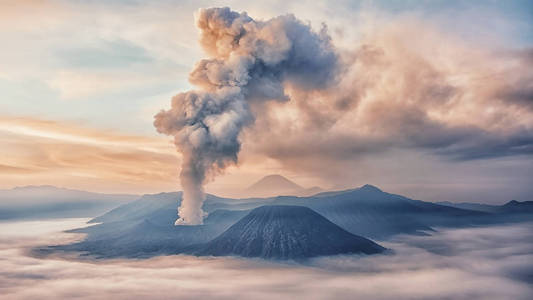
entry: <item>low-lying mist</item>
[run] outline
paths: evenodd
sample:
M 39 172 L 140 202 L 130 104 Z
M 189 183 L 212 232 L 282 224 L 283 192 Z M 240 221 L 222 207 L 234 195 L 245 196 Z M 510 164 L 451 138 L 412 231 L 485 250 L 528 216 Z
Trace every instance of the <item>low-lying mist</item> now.
M 51 299 L 66 298 L 89 299 L 236 299 L 293 299 L 297 297 L 308 299 L 529 299 L 533 292 L 533 223 L 465 229 L 441 230 L 431 236 L 398 236 L 382 245 L 394 250 L 394 254 L 369 256 L 338 256 L 313 259 L 304 264 L 294 263 L 279 263 L 260 260 L 233 258 L 202 258 L 187 256 L 165 256 L 142 260 L 98 260 L 57 257 L 40 258 L 29 255 L 31 248 L 38 245 L 68 242 L 81 236 L 57 232 L 64 229 L 76 227 L 86 220 L 76 219 L 41 222 L 0 223 L 0 293 L 2 299 Z

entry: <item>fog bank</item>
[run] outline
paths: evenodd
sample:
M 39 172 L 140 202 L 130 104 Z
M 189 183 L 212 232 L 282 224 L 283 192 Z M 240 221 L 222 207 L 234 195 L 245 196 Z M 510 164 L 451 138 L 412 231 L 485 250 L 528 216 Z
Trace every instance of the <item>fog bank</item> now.
M 167 256 L 144 260 L 130 260 L 82 261 L 53 258 L 42 259 L 28 256 L 27 251 L 31 246 L 66 242 L 80 236 L 54 233 L 62 229 L 76 227 L 82 220 L 49 222 L 39 230 L 36 222 L 0 223 L 0 293 L 3 299 L 60 299 L 64 298 L 93 299 L 113 298 L 118 299 L 203 299 L 207 298 L 222 299 L 293 299 L 300 296 L 309 299 L 449 299 L 528 299 L 533 292 L 533 224 L 452 230 L 443 230 L 429 237 L 400 236 L 383 245 L 394 250 L 396 254 L 361 257 L 353 256 L 341 256 L 313 259 L 306 265 L 291 263 L 282 264 L 258 260 L 231 258 L 201 258 L 186 256 Z

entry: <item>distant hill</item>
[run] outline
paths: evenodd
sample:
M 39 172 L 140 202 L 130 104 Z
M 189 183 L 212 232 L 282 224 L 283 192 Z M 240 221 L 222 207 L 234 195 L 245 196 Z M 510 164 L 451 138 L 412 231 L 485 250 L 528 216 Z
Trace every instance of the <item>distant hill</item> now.
M 301 259 L 310 257 L 348 253 L 374 254 L 384 251 L 383 247 L 367 239 L 351 234 L 309 208 L 300 206 L 262 206 L 254 209 L 218 237 L 202 246 L 195 254 L 219 256 L 232 255 L 248 257 L 259 257 L 269 259 Z
M 533 212 L 533 201 L 521 201 L 512 200 L 502 205 L 491 205 L 479 203 L 471 203 L 465 202 L 461 203 L 445 202 L 438 202 L 438 204 L 459 208 L 466 209 L 475 210 L 485 212 L 495 213 L 502 214 L 510 214 L 508 213 L 517 214 L 523 213 L 528 214 Z
M 532 213 L 533 211 L 533 201 L 522 201 L 522 202 L 515 200 L 511 200 L 505 204 L 501 206 L 501 208 L 497 211 L 501 212 L 510 213 Z
M 499 205 L 492 205 L 480 203 L 473 203 L 465 202 L 457 203 L 446 201 L 440 201 L 442 202 L 437 202 L 437 204 L 452 207 L 472 210 L 486 212 L 494 212 L 498 209 Z
M 269 197 L 283 195 L 306 196 L 318 193 L 324 191 L 318 187 L 305 188 L 282 176 L 277 174 L 275 175 L 269 175 L 262 178 L 250 186 L 246 190 L 245 188 L 244 194 L 249 197 Z
M 129 202 L 138 198 L 138 195 L 115 194 L 103 194 L 55 187 L 53 186 L 26 186 L 5 190 L 0 190 L 0 220 L 13 219 L 33 219 L 54 218 L 77 217 L 91 217 L 102 213 L 120 205 Z
M 284 205 L 299 205 L 308 207 L 321 214 L 331 221 L 354 234 L 377 239 L 385 239 L 393 235 L 402 233 L 417 234 L 432 230 L 432 226 L 463 226 L 475 221 L 479 217 L 484 217 L 486 213 L 455 208 L 439 205 L 433 203 L 413 200 L 399 195 L 387 193 L 372 185 L 365 185 L 359 188 L 340 191 L 324 192 L 311 197 L 277 197 L 269 204 Z

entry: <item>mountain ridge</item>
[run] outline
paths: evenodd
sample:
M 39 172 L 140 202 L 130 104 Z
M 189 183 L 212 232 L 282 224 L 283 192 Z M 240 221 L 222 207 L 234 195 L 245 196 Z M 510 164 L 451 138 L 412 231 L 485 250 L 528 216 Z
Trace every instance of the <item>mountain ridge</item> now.
M 511 200 L 503 204 L 495 205 L 481 203 L 465 202 L 461 202 L 457 203 L 446 201 L 441 202 L 437 202 L 437 204 L 443 205 L 456 208 L 467 209 L 485 212 L 494 213 L 527 213 L 533 211 L 533 201 L 523 201 Z
M 72 231 L 87 234 L 86 239 L 75 244 L 60 246 L 57 250 L 80 251 L 102 258 L 125 257 L 148 257 L 158 255 L 179 253 L 192 250 L 194 245 L 201 245 L 214 239 L 236 223 L 253 209 L 266 205 L 277 205 L 307 207 L 351 234 L 379 241 L 386 240 L 397 234 L 431 235 L 435 227 L 464 227 L 503 222 L 515 222 L 531 220 L 533 215 L 529 214 L 500 213 L 496 214 L 456 208 L 412 199 L 399 195 L 387 193 L 372 185 L 365 185 L 358 188 L 324 193 L 309 197 L 285 196 L 266 198 L 231 199 L 218 197 L 208 194 L 202 209 L 208 213 L 203 225 L 189 226 L 173 226 L 177 213 L 176 209 L 181 201 L 181 194 L 176 192 L 146 195 L 135 201 L 120 206 L 92 220 L 100 224 Z

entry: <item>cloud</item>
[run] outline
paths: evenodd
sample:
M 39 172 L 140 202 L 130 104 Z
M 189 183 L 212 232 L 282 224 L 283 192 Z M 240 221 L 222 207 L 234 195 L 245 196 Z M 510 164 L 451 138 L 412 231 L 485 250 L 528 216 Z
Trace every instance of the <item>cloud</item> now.
M 533 74 L 528 66 L 532 63 L 530 50 L 520 51 L 483 48 L 456 37 L 422 20 L 410 17 L 399 17 L 385 20 L 373 18 L 373 25 L 361 26 L 359 43 L 341 49 L 343 67 L 337 76 L 340 81 L 324 90 L 308 90 L 289 85 L 287 95 L 291 100 L 286 103 L 256 104 L 255 110 L 259 112 L 255 125 L 245 133 L 244 144 L 249 150 L 278 160 L 288 169 L 295 170 L 313 161 L 311 173 L 319 174 L 325 170 L 372 154 L 387 155 L 397 149 L 428 154 L 456 161 L 463 161 L 533 154 L 533 111 L 530 99 L 530 86 L 527 81 Z M 336 168 L 341 175 L 344 170 Z
M 281 105 L 272 103 L 267 116 L 261 106 L 251 108 L 262 113 L 256 124 L 262 131 L 249 130 L 242 138 L 242 165 L 226 177 L 217 179 L 217 192 L 227 192 L 226 186 L 234 186 L 232 193 L 266 173 L 284 173 L 307 185 L 350 187 L 369 182 L 381 185 L 402 181 L 417 187 L 405 192 L 410 196 L 427 187 L 427 179 L 440 177 L 430 184 L 457 185 L 486 176 L 485 164 L 498 166 L 503 159 L 513 159 L 517 170 L 531 161 L 531 72 L 526 69 L 531 63 L 529 5 L 519 1 L 506 1 L 505 5 L 491 3 L 482 8 L 475 4 L 453 1 L 442 3 L 359 3 L 344 1 L 331 5 L 322 1 L 273 1 L 259 4 L 248 1 L 231 1 L 232 8 L 263 20 L 291 12 L 319 31 L 322 21 L 329 27 L 333 43 L 344 52 L 344 78 L 335 90 L 301 94 L 293 87 L 290 101 Z M 185 72 L 202 56 L 192 14 L 197 8 L 214 6 L 212 1 L 113 2 L 17 1 L 0 2 L 0 37 L 4 41 L 0 61 L 0 80 L 5 100 L 0 102 L 0 110 L 21 115 L 33 114 L 43 118 L 75 118 L 88 120 L 108 128 L 150 132 L 149 122 L 135 117 L 137 106 L 144 106 L 158 95 L 164 100 L 169 92 L 188 89 Z M 490 184 L 475 186 L 463 200 L 490 199 L 494 201 L 510 200 L 504 194 L 531 187 L 527 183 L 519 187 L 510 182 L 499 198 L 485 194 L 498 183 L 490 179 Z M 464 171 L 478 159 L 485 161 L 477 173 L 466 179 L 453 171 Z M 123 52 L 121 44 L 137 49 L 141 55 L 124 57 L 118 64 L 114 54 Z M 456 195 L 442 188 L 424 199 L 453 200 Z M 86 173 L 80 181 L 60 177 L 57 181 L 75 186 L 86 185 Z M 404 161 L 408 164 L 393 179 L 389 170 Z M 520 179 L 523 171 L 500 173 L 500 177 Z M 17 184 L 24 184 L 20 169 L 17 178 Z M 3 161 L 5 165 L 19 167 L 15 162 Z M 29 149 L 20 149 L 9 153 L 26 153 Z M 411 151 L 406 159 L 398 152 Z M 106 182 L 97 189 L 111 189 Z M 58 97 L 81 101 L 58 101 Z M 157 186 L 169 187 L 171 183 L 161 183 Z M 521 197 L 526 197 L 532 191 L 526 190 Z M 419 165 L 436 172 L 423 171 Z M 441 159 L 453 161 L 447 164 L 441 163 Z M 128 188 L 120 184 L 121 191 Z
M 51 78 L 44 80 L 49 87 L 58 92 L 58 96 L 63 100 L 76 100 L 99 99 L 116 95 L 126 95 L 137 91 L 141 91 L 148 86 L 156 89 L 160 86 L 165 87 L 169 84 L 168 80 L 169 76 L 184 77 L 186 73 L 181 66 L 176 66 L 175 72 L 170 71 L 167 67 L 155 66 L 138 65 L 131 67 L 128 71 L 120 70 L 61 70 L 57 72 Z M 148 76 L 146 72 L 152 73 Z
M 190 19 L 192 24 L 192 7 L 183 7 L 162 3 L 113 3 L 49 1 L 13 1 L 9 0 L 0 2 L 0 38 L 6 41 L 3 54 L 0 60 L 3 67 L 0 71 L 0 80 L 26 85 L 30 82 L 42 82 L 65 99 L 92 99 L 111 94 L 126 94 L 132 90 L 167 90 L 166 85 L 176 85 L 176 78 L 186 78 L 191 60 L 197 56 L 198 47 L 193 43 L 187 43 L 187 39 L 194 39 L 195 33 L 193 26 L 187 27 L 179 26 L 182 19 Z M 170 39 L 177 27 L 180 27 L 180 39 Z
M 323 89 L 335 80 L 335 74 L 338 63 L 338 58 L 325 26 L 318 33 L 291 14 L 279 16 L 265 21 L 256 21 L 244 12 L 240 13 L 226 7 L 220 8 L 199 9 L 196 18 L 196 23 L 201 32 L 200 43 L 210 57 L 200 60 L 190 74 L 189 79 L 198 89 L 178 94 L 172 98 L 171 109 L 161 111 L 155 116 L 154 125 L 158 132 L 172 136 L 177 149 L 183 156 L 180 175 L 184 196 L 178 211 L 180 217 L 175 224 L 201 224 L 205 214 L 200 207 L 205 199 L 204 186 L 209 179 L 223 172 L 229 165 L 237 163 L 241 145 L 239 138 L 242 130 L 253 123 L 254 116 L 250 109 L 250 103 L 274 100 L 283 102 L 290 100 L 285 93 L 284 85 L 290 84 L 300 89 L 310 90 Z
M 50 222 L 43 224 L 27 222 L 12 224 L 1 224 L 0 252 L 3 258 L 0 262 L 0 289 L 4 299 L 56 299 L 60 298 L 101 299 L 112 295 L 116 299 L 168 299 L 170 295 L 182 299 L 198 298 L 227 299 L 241 298 L 246 299 L 293 299 L 299 297 L 310 299 L 350 299 L 356 298 L 371 299 L 527 299 L 532 292 L 533 247 L 532 224 L 520 224 L 479 228 L 441 230 L 433 236 L 425 237 L 400 236 L 385 245 L 395 251 L 394 255 L 360 256 L 339 256 L 315 259 L 306 264 L 266 262 L 261 260 L 228 258 L 201 258 L 186 256 L 167 256 L 141 260 L 78 260 L 61 257 L 38 258 L 26 255 L 26 250 L 35 245 L 66 242 L 80 237 L 63 234 L 52 234 L 62 227 L 67 228 L 75 226 L 72 220 L 67 224 Z M 20 236 L 6 235 L 6 225 L 16 229 Z M 40 232 L 31 232 L 38 227 Z
M 74 123 L 52 121 L 30 118 L 2 116 L 0 120 L 0 137 L 3 146 L 0 152 L 3 158 L 0 162 L 0 176 L 7 186 L 32 182 L 43 184 L 64 185 L 72 185 L 81 188 L 91 188 L 96 184 L 111 189 L 117 185 L 128 186 L 127 192 L 133 192 L 130 185 L 134 184 L 141 189 L 172 188 L 164 185 L 168 179 L 178 177 L 175 169 L 167 166 L 179 161 L 171 144 L 160 138 L 120 134 L 112 131 L 81 126 Z
M 2 164 L 0 164 L 0 173 L 8 173 L 8 172 L 12 173 L 21 174 L 25 174 L 32 173 L 32 169 L 24 168 Z

